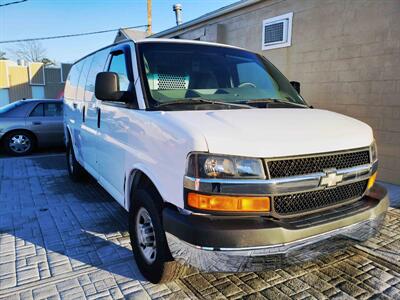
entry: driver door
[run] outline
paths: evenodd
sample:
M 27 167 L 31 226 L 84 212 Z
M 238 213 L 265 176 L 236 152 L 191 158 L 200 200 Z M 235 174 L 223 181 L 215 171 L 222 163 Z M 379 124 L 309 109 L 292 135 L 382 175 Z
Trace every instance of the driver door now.
M 100 182 L 114 197 L 121 205 L 124 205 L 125 161 L 128 146 L 128 136 L 130 129 L 127 125 L 131 116 L 131 109 L 127 103 L 111 101 L 99 101 L 99 115 L 98 130 L 100 137 L 98 147 L 98 160 L 100 172 Z M 135 49 L 128 44 L 125 44 L 114 47 L 111 51 L 106 70 L 110 72 L 114 72 L 118 74 L 120 91 L 130 91 L 134 92 L 134 84 L 131 60 L 131 52 Z

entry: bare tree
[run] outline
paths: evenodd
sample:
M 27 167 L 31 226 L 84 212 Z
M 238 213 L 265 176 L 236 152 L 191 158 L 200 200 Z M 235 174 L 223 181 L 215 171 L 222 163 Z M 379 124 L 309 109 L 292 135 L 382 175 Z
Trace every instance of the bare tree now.
M 56 62 L 53 60 L 51 60 L 47 58 L 43 58 L 41 61 L 44 65 L 45 66 L 49 66 L 56 65 Z
M 6 52 L 0 50 L 0 60 L 7 60 L 6 53 Z
M 24 61 L 31 62 L 42 62 L 43 59 L 47 59 L 46 56 L 46 50 L 39 41 L 28 41 L 26 42 L 21 42 L 16 45 L 14 49 L 11 49 L 11 50 L 15 56 L 19 59 L 26 60 Z

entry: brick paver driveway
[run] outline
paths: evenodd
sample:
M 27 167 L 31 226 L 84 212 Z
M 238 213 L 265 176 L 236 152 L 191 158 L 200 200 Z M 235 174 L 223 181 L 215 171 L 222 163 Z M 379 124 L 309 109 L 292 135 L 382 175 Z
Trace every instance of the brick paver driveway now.
M 95 183 L 77 184 L 70 181 L 65 170 L 65 162 L 63 154 L 39 157 L 0 159 L 0 298 L 5 299 L 114 298 L 171 298 L 175 299 L 192 298 L 238 298 L 246 296 L 252 299 L 267 298 L 319 298 L 333 297 L 340 298 L 367 298 L 377 296 L 388 299 L 400 299 L 400 210 L 393 209 L 388 213 L 385 225 L 380 235 L 361 246 L 342 251 L 314 262 L 279 270 L 256 273 L 226 274 L 203 274 L 195 271 L 180 280 L 166 284 L 155 285 L 148 282 L 141 276 L 133 259 L 127 231 L 128 215 L 106 192 Z

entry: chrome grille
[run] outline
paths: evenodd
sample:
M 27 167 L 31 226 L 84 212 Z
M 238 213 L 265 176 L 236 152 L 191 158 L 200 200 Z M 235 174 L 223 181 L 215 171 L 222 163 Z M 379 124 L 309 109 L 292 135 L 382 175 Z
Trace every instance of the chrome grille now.
M 369 150 L 363 150 L 363 151 L 340 153 L 332 154 L 334 153 L 324 155 L 278 160 L 273 160 L 267 161 L 268 171 L 269 169 L 270 178 L 276 178 L 300 175 L 322 172 L 326 169 L 332 168 L 341 169 L 362 165 L 370 163 L 370 159 Z
M 274 197 L 274 210 L 277 214 L 282 215 L 298 214 L 331 206 L 354 199 L 362 196 L 367 186 L 368 180 L 361 181 L 344 185 L 333 188 L 315 191 L 294 194 L 277 196 Z

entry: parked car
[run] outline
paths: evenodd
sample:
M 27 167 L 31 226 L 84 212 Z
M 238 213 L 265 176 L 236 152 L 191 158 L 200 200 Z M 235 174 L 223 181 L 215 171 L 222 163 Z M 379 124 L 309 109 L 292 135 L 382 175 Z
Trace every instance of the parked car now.
M 17 156 L 30 154 L 36 147 L 53 146 L 60 146 L 64 144 L 63 115 L 63 102 L 59 100 L 28 99 L 14 102 L 5 106 L 0 108 L 0 141 L 2 146 L 9 154 Z
M 309 107 L 303 98 L 283 75 L 263 56 L 243 49 L 225 45 L 182 40 L 146 39 L 141 41 L 127 41 L 106 47 L 83 58 L 73 65 L 66 83 L 64 107 L 68 170 L 72 180 L 80 180 L 87 170 L 129 213 L 129 229 L 134 256 L 141 272 L 152 282 L 168 281 L 181 275 L 185 265 L 192 265 L 203 271 L 216 272 L 258 271 L 305 261 L 355 242 L 363 241 L 374 235 L 382 223 L 389 201 L 385 189 L 375 183 L 378 162 L 376 145 L 371 128 L 358 120 L 336 113 Z

